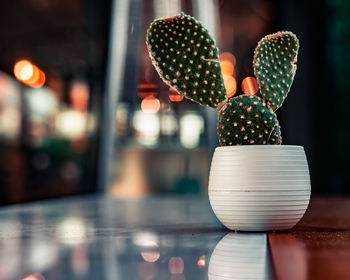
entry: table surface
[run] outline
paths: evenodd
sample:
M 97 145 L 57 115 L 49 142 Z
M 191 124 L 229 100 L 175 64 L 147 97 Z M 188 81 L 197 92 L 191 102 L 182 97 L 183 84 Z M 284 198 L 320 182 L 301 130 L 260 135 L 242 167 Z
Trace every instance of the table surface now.
M 28 280 L 83 279 L 129 279 L 163 280 L 208 279 L 300 279 L 350 279 L 350 199 L 335 199 L 313 198 L 308 211 L 302 220 L 292 231 L 279 233 L 237 233 L 226 230 L 216 219 L 210 207 L 207 197 L 186 196 L 152 197 L 136 200 L 119 200 L 104 196 L 83 196 L 83 197 L 46 201 L 0 208 L 0 280 L 24 279 Z M 233 268 L 235 273 L 230 275 Z

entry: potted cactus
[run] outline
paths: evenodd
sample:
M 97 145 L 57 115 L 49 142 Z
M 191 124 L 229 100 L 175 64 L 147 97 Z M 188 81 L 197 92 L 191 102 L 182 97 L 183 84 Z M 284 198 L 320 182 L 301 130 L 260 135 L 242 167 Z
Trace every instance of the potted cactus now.
M 218 51 L 214 41 L 202 24 L 192 17 L 182 13 L 174 17 L 154 20 L 147 32 L 146 41 L 150 57 L 155 68 L 165 83 L 187 98 L 202 105 L 218 109 L 218 133 L 220 146 L 216 148 L 212 160 L 209 179 L 209 197 L 213 211 L 221 222 L 230 229 L 255 231 L 278 230 L 290 229 L 301 219 L 308 205 L 310 196 L 310 181 L 307 161 L 303 147 L 299 146 L 281 145 L 282 141 L 280 127 L 275 112 L 282 104 L 290 89 L 296 70 L 296 62 L 299 45 L 298 40 L 293 33 L 284 31 L 265 36 L 257 45 L 254 55 L 253 65 L 262 98 L 255 95 L 241 95 L 228 99 L 226 93 L 220 66 Z

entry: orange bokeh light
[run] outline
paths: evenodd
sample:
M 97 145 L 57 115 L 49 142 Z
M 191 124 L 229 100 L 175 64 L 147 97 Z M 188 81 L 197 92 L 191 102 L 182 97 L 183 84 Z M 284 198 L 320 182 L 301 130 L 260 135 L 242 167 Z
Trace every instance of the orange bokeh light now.
M 206 266 L 206 262 L 205 255 L 201 256 L 197 263 L 198 267 L 201 268 Z
M 32 74 L 28 79 L 22 80 L 24 83 L 29 84 L 34 84 L 39 80 L 40 74 L 40 70 L 35 65 L 31 65 L 32 69 L 33 69 Z
M 143 84 L 139 84 L 138 87 L 140 89 L 156 89 L 157 87 L 157 85 L 156 84 L 144 83 Z
M 89 99 L 89 89 L 87 84 L 83 82 L 75 82 L 72 86 L 70 91 L 70 95 L 71 103 L 74 109 L 78 111 L 84 112 L 87 111 Z
M 35 88 L 39 88 L 43 86 L 45 84 L 46 78 L 46 77 L 43 71 L 39 70 L 39 76 L 38 80 L 34 83 L 29 86 L 31 86 Z
M 226 60 L 231 62 L 234 66 L 236 63 L 236 58 L 232 53 L 228 52 L 224 52 L 219 55 L 221 61 L 222 61 Z
M 228 60 L 220 60 L 220 64 L 223 76 L 229 75 L 227 76 L 233 76 L 234 70 L 234 66 L 232 62 Z
M 21 60 L 16 63 L 14 67 L 14 74 L 17 79 L 21 81 L 24 81 L 29 79 L 32 77 L 34 70 L 31 62 L 27 60 Z
M 183 100 L 184 96 L 178 94 L 176 95 L 169 95 L 169 99 L 173 102 L 181 102 Z
M 234 96 L 237 90 L 237 86 L 236 79 L 234 77 L 227 75 L 225 75 L 224 77 L 223 75 L 224 83 L 226 90 L 228 98 L 230 98 Z
M 46 78 L 44 72 L 42 71 L 28 60 L 20 60 L 15 64 L 14 69 L 14 74 L 17 80 L 18 80 L 29 86 L 36 88 L 38 88 L 42 87 L 45 83 Z
M 30 275 L 22 279 L 23 280 L 45 280 L 45 279 L 41 274 L 37 273 Z
M 259 89 L 259 87 L 257 81 L 255 77 L 246 77 L 242 82 L 242 90 L 245 94 L 249 94 L 253 95 L 256 94 Z
M 138 93 L 139 97 L 141 97 L 143 99 L 149 97 L 155 97 L 157 94 L 157 92 L 152 92 L 142 91 Z
M 154 113 L 159 111 L 160 107 L 160 103 L 159 99 L 158 99 L 154 97 L 150 96 L 151 97 L 146 97 L 146 98 L 142 100 L 141 104 L 141 108 L 143 112 L 154 112 Z
M 175 102 L 181 102 L 183 100 L 184 96 L 176 93 L 171 93 L 170 92 L 169 97 L 170 101 Z M 172 88 L 170 88 L 170 91 L 172 92 L 176 92 L 176 90 Z

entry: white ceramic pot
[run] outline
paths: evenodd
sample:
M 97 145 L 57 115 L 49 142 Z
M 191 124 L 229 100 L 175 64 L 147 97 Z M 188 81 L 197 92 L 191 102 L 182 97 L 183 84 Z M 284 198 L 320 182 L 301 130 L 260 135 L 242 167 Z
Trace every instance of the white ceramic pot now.
M 228 228 L 232 230 L 253 231 L 287 230 L 293 227 L 303 216 L 308 206 L 311 192 L 310 178 L 307 160 L 303 147 L 286 145 L 247 145 L 245 146 L 231 146 L 217 147 L 214 153 L 211 165 L 209 180 L 209 197 L 212 208 L 218 219 Z

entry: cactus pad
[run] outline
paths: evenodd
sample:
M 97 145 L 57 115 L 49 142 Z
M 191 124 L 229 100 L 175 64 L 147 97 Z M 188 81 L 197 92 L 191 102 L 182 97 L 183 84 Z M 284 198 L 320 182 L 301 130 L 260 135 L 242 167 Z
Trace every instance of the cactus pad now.
M 182 14 L 169 18 L 155 20 L 150 26 L 147 32 L 146 42 L 152 62 L 163 81 L 170 86 L 176 89 L 177 92 L 192 100 L 201 104 L 217 108 L 219 104 L 226 99 L 226 92 L 223 81 L 217 48 L 214 41 L 205 28 L 196 19 L 187 15 Z
M 253 63 L 255 75 L 257 79 L 263 98 L 271 108 L 275 111 L 281 106 L 289 91 L 295 75 L 296 69 L 296 64 L 299 45 L 297 37 L 291 32 L 284 31 L 269 35 L 268 35 L 261 39 L 255 50 Z
M 262 144 L 281 144 L 281 140 L 280 127 L 276 116 L 273 110 L 267 106 L 265 102 L 258 97 L 253 95 L 242 95 L 237 97 L 230 99 L 227 104 L 222 107 L 218 114 L 218 118 L 219 120 L 217 130 L 218 130 L 220 145 L 246 145 L 253 144 L 257 145 Z

